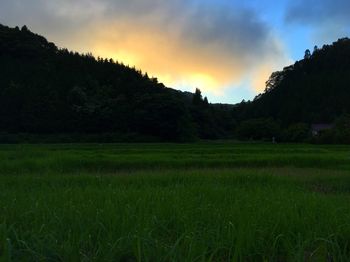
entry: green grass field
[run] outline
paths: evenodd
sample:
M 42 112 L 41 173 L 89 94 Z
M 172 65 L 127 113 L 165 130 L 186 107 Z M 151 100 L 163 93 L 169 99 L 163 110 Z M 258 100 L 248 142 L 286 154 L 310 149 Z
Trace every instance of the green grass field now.
M 350 261 L 350 148 L 345 146 L 283 145 L 257 144 L 204 143 L 187 145 L 175 144 L 45 145 L 0 145 L 0 261 Z

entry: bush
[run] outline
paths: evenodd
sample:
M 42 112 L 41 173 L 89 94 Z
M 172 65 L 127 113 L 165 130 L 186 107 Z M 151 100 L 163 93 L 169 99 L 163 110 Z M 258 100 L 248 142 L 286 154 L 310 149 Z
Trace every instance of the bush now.
M 236 134 L 239 139 L 246 140 L 272 140 L 273 138 L 278 139 L 280 138 L 280 125 L 272 119 L 267 119 L 261 118 L 263 119 L 252 119 L 245 121 L 241 122 L 236 130 Z
M 336 143 L 350 144 L 350 116 L 348 115 L 344 115 L 336 120 L 335 129 L 334 140 L 335 138 Z
M 283 131 L 282 140 L 285 142 L 305 142 L 310 138 L 311 134 L 309 125 L 302 123 L 298 123 L 296 124 L 290 125 L 287 129 Z

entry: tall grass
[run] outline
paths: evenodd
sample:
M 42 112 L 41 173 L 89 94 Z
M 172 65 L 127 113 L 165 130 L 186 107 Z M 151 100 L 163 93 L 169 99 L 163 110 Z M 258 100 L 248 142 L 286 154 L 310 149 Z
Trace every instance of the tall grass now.
M 143 170 L 205 168 L 227 168 L 250 167 L 300 167 L 333 168 L 350 170 L 350 149 L 346 146 L 321 146 L 287 145 L 251 144 L 198 144 L 194 145 L 180 144 L 151 144 L 79 145 L 34 145 L 0 145 L 0 167 L 1 173 L 14 174 L 43 173 L 52 172 L 56 173 L 79 172 L 113 172 L 125 170 Z
M 146 145 L 45 145 L 0 146 L 0 258 L 5 261 L 36 261 L 40 260 L 57 261 L 302 261 L 347 261 L 350 256 L 350 197 L 349 149 L 342 146 L 272 145 L 248 144 Z

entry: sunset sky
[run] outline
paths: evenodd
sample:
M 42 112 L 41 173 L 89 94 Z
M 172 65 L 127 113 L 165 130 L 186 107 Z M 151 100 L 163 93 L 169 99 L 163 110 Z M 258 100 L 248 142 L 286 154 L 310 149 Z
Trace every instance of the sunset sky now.
M 143 70 L 156 77 L 166 85 L 178 89 L 192 91 L 198 86 L 211 102 L 234 103 L 250 99 L 263 90 L 265 82 L 271 73 L 284 67 L 303 57 L 306 48 L 313 49 L 314 44 L 320 46 L 331 43 L 339 38 L 350 35 L 350 0 L 249 0 L 245 1 L 227 0 L 62 0 L 0 0 L 0 23 L 10 26 L 21 26 L 26 24 L 30 30 L 45 36 L 50 41 L 55 42 L 58 46 L 81 52 L 91 52 L 97 56 L 112 58 Z

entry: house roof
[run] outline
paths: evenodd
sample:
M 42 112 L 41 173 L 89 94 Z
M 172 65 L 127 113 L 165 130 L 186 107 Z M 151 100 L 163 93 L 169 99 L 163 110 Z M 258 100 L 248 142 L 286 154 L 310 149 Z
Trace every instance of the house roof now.
M 324 130 L 331 129 L 333 128 L 333 124 L 312 124 L 311 127 L 312 130 L 315 131 L 320 131 Z

